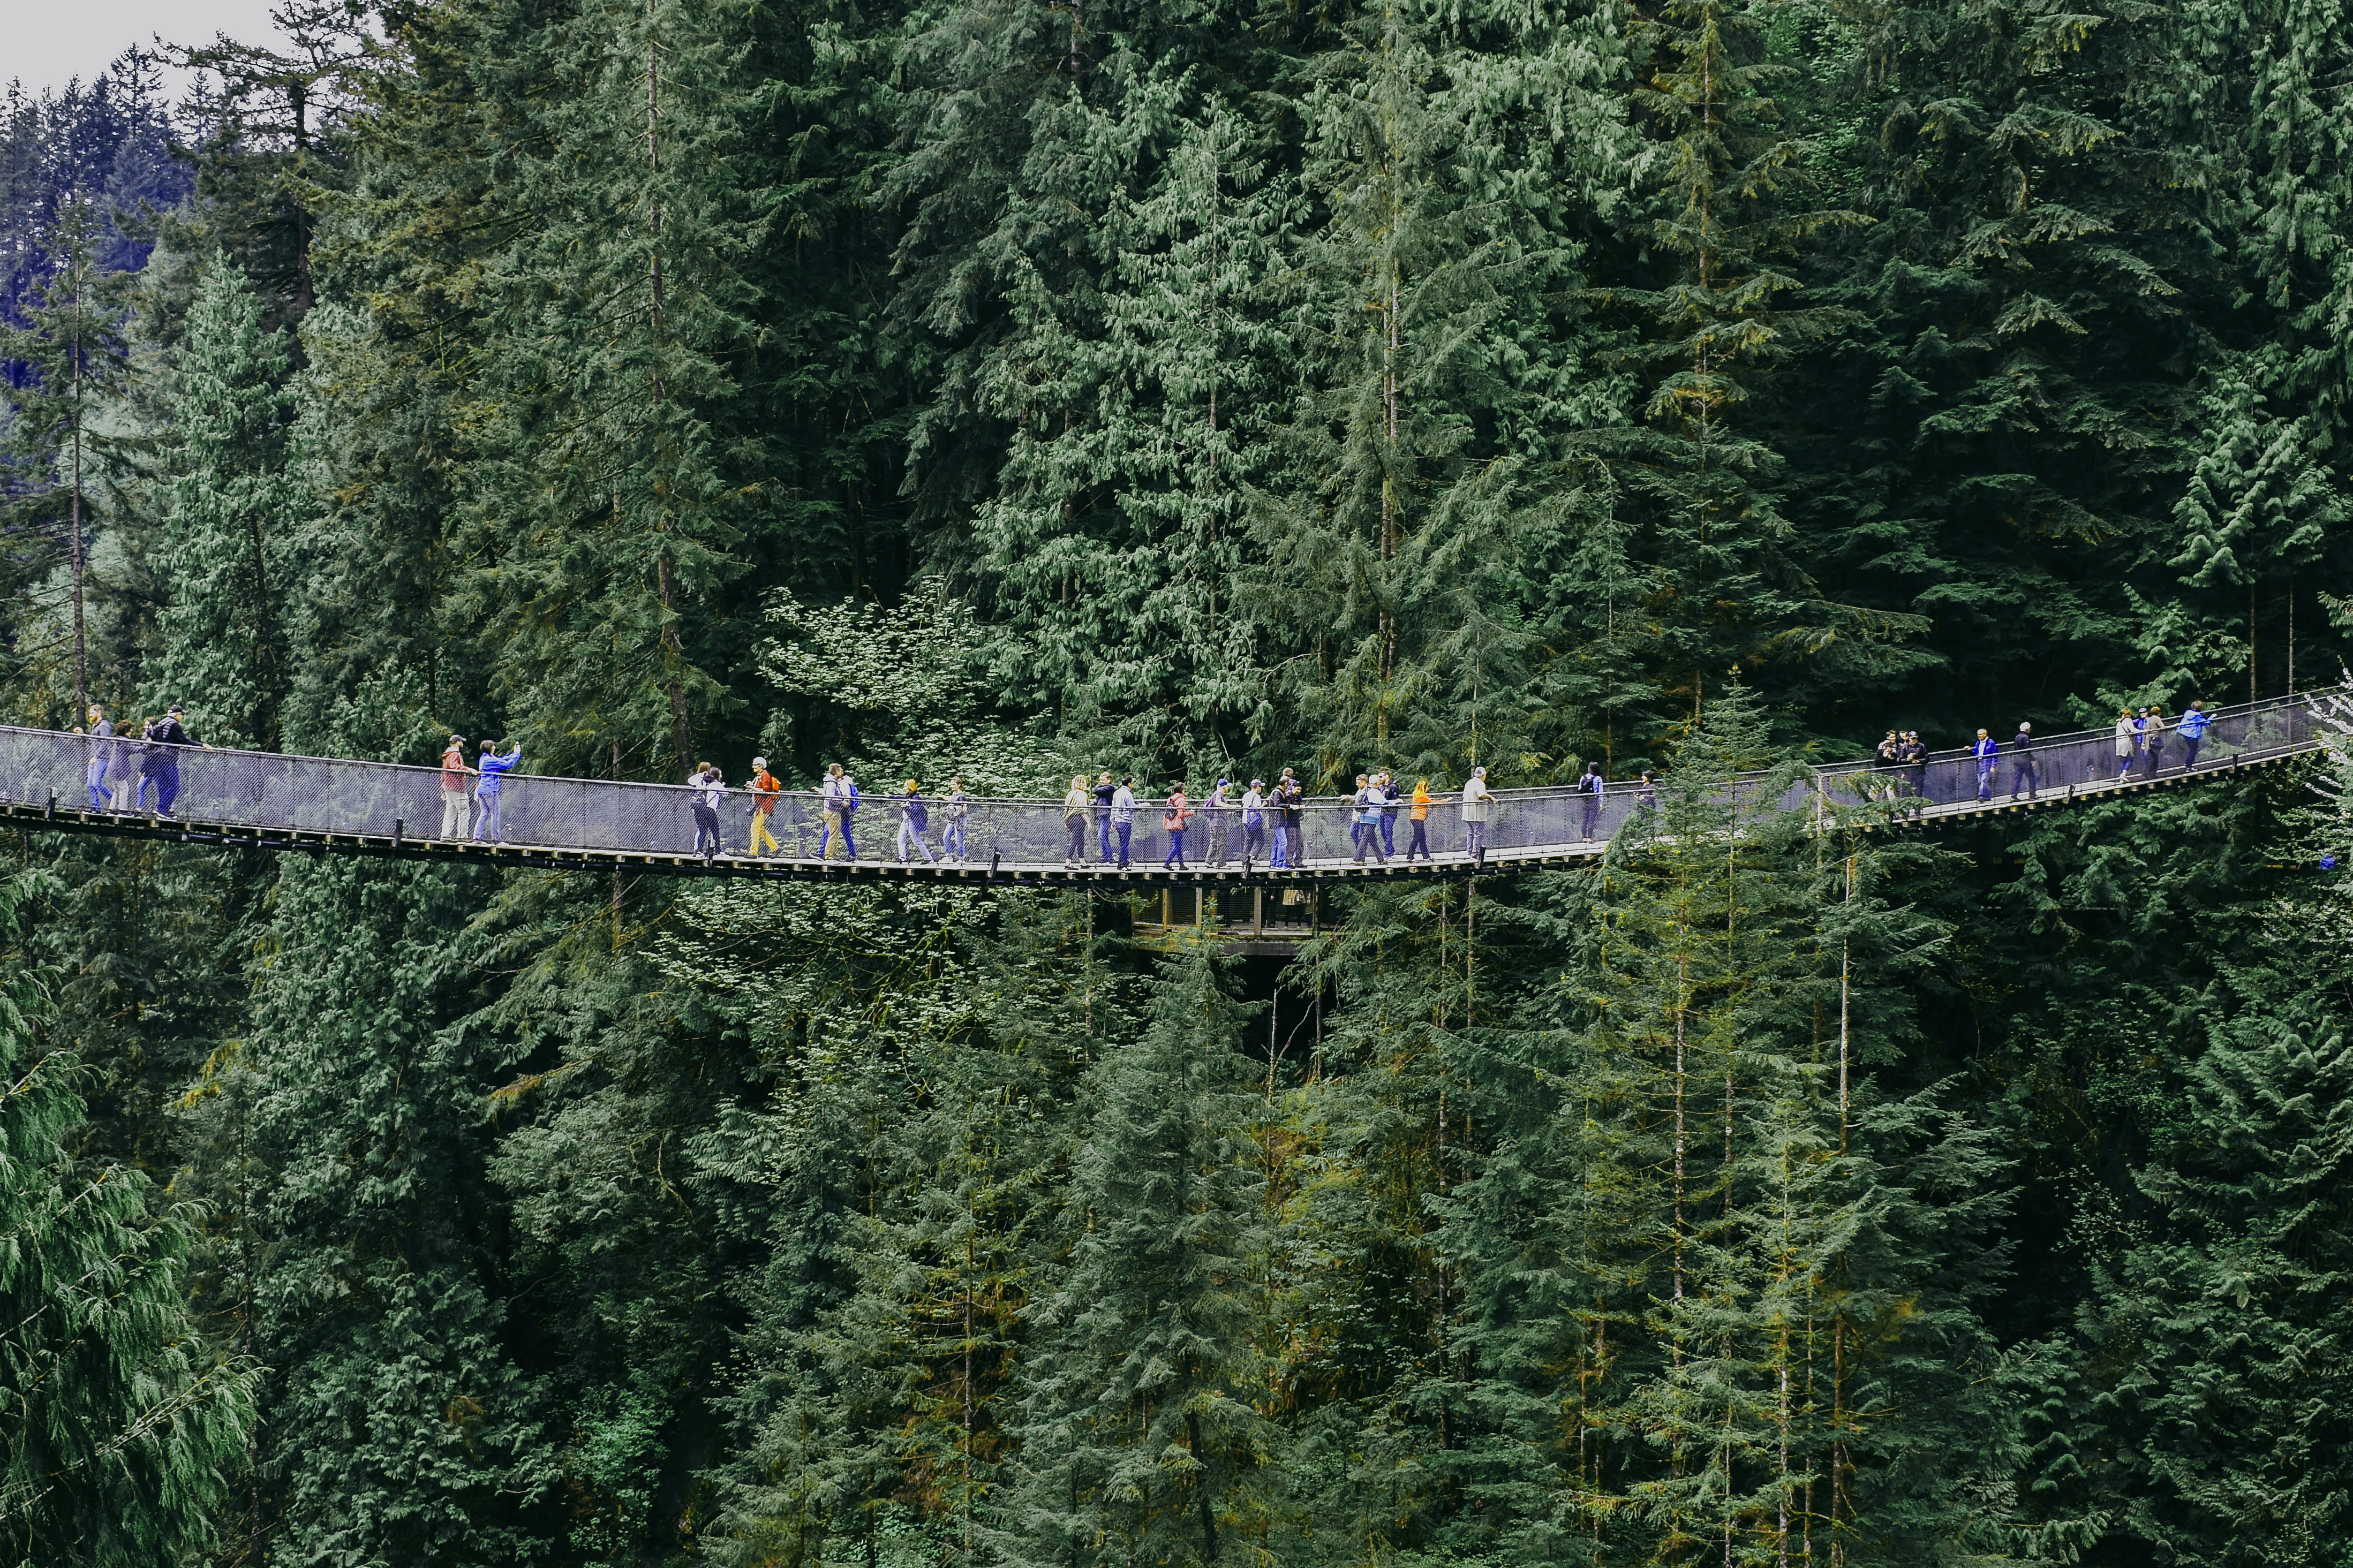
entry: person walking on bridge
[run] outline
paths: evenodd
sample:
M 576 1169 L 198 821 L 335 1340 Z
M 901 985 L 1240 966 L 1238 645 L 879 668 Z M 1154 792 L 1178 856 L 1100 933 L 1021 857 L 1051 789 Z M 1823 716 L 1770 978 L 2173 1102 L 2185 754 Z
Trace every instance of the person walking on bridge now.
M 837 842 L 846 858 L 853 862 L 858 858 L 851 830 L 851 819 L 855 807 L 854 784 L 841 763 L 831 763 L 821 788 L 821 830 L 818 859 L 832 859 Z
M 1126 870 L 1129 866 L 1129 856 L 1135 810 L 1137 803 L 1132 789 L 1132 776 L 1122 776 L 1112 797 L 1112 828 L 1117 842 L 1116 869 Z
M 2021 721 L 2010 744 L 2012 762 L 2010 799 L 2015 802 L 2022 787 L 2029 800 L 2036 799 L 2038 781 L 2035 762 L 2032 754 L 2033 739 L 2031 722 Z
M 1926 805 L 1929 751 L 1917 731 L 1906 731 L 1904 735 L 1904 755 L 1908 783 L 1908 793 L 1913 802 L 1906 814 L 1916 820 L 1922 814 Z
M 2115 728 L 2114 746 L 2117 763 L 2116 779 L 2120 781 L 2129 773 L 2137 745 L 2139 731 L 2137 719 L 2130 708 L 2122 709 Z
M 1380 835 L 1384 859 L 1395 854 L 1395 838 L 1396 823 L 1400 806 L 1400 799 L 1394 774 L 1386 769 L 1374 775 L 1373 784 L 1377 791 L 1380 814 Z
M 1267 847 L 1265 788 L 1263 780 L 1252 778 L 1241 798 L 1241 822 L 1244 837 L 1244 857 L 1247 861 L 1254 862 L 1264 856 Z
M 1406 854 L 1407 860 L 1410 861 L 1418 851 L 1426 864 L 1432 858 L 1427 835 L 1429 812 L 1434 801 L 1427 777 L 1419 778 L 1412 793 L 1409 816 L 1411 837 Z
M 474 841 L 483 841 L 486 828 L 489 842 L 502 843 L 502 787 L 504 776 L 519 763 L 522 749 L 518 743 L 508 752 L 500 753 L 490 741 L 484 741 L 477 762 L 479 810 L 473 835 Z
M 1092 797 L 1085 774 L 1082 773 L 1073 774 L 1070 787 L 1063 799 L 1063 819 L 1067 833 L 1065 868 L 1075 868 L 1082 863 Z
M 111 797 L 106 782 L 110 765 L 113 760 L 113 728 L 100 706 L 91 704 L 87 713 L 90 740 L 86 768 L 86 788 L 90 810 L 105 811 Z
M 1579 796 L 1581 837 L 1588 842 L 1596 837 L 1606 788 L 1606 782 L 1598 763 L 1588 762 L 1576 786 Z
M 750 781 L 752 803 L 748 852 L 754 858 L 765 858 L 763 846 L 781 858 L 781 848 L 771 830 L 772 815 L 780 799 L 782 784 L 769 772 L 767 759 L 756 756 L 753 761 L 754 773 Z
M 1162 825 L 1168 840 L 1168 851 L 1164 859 L 1164 868 L 1186 868 L 1184 851 L 1187 823 L 1193 812 L 1181 780 L 1165 803 Z
M 1208 836 L 1208 863 L 1212 867 L 1222 867 L 1228 859 L 1234 811 L 1230 780 L 1220 776 L 1205 803 L 1204 813 Z
M 2198 753 L 2211 724 L 2211 719 L 2202 707 L 2202 702 L 2193 700 L 2177 727 L 2185 745 L 2185 770 L 2194 770 L 2197 764 Z
M 442 813 L 438 837 L 445 841 L 463 840 L 470 834 L 472 812 L 470 783 L 475 773 L 467 763 L 464 752 L 465 738 L 453 732 L 441 757 L 440 786 Z
M 1980 802 L 1991 802 L 1999 747 L 1991 739 L 1988 730 L 1980 727 L 1971 751 L 1977 765 L 1977 799 Z
M 1113 843 L 1113 805 L 1118 788 L 1110 771 L 1100 771 L 1092 791 L 1099 843 L 1099 858 L 1101 863 L 1109 864 L 1114 860 Z
M 178 704 L 171 705 L 165 717 L 149 729 L 147 774 L 156 782 L 158 816 L 171 816 L 181 787 L 178 767 L 178 750 L 193 746 L 210 751 L 212 746 L 193 740 L 183 726 L 184 708 Z
M 966 827 L 971 798 L 962 788 L 960 777 L 951 777 L 943 804 L 943 856 L 962 863 L 968 859 Z
M 2149 777 L 2154 778 L 2160 769 L 2162 753 L 2165 744 L 2166 726 L 2161 708 L 2153 704 L 2145 710 L 2143 729 L 2143 745 Z
M 1304 787 L 1292 768 L 1285 767 L 1276 787 L 1279 814 L 1278 828 L 1288 843 L 1287 864 L 1293 868 L 1303 868 L 1306 859 L 1303 832 L 1304 805 Z
M 1380 849 L 1378 835 L 1379 807 L 1377 789 L 1368 775 L 1358 774 L 1356 790 L 1352 799 L 1351 836 L 1355 849 L 1355 864 L 1363 864 L 1368 847 L 1374 851 L 1381 864 L 1387 864 L 1388 855 Z
M 922 854 L 926 863 L 936 864 L 936 860 L 925 839 L 928 825 L 928 807 L 921 795 L 918 781 L 912 777 L 903 781 L 900 820 L 897 830 L 896 845 L 898 858 L 902 865 L 910 861 L 910 845 Z
M 1461 816 L 1465 831 L 1466 843 L 1465 853 L 1471 859 L 1482 860 L 1485 848 L 1491 794 L 1485 783 L 1484 767 L 1473 767 L 1461 795 Z
M 688 780 L 690 810 L 695 826 L 694 853 L 707 858 L 719 853 L 722 847 L 718 812 L 723 791 L 719 772 L 710 762 L 700 762 Z

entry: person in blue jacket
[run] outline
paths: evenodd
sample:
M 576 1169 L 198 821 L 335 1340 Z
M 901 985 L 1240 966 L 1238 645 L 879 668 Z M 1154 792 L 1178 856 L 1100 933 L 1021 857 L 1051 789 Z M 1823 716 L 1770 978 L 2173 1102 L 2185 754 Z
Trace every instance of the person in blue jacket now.
M 521 754 L 520 744 L 504 754 L 499 753 L 490 741 L 482 743 L 477 767 L 479 781 L 476 791 L 480 817 L 475 826 L 474 841 L 484 841 L 486 828 L 489 842 L 502 842 L 501 793 L 504 775 L 518 764 Z
M 1979 728 L 1972 750 L 1977 766 L 1977 799 L 1981 802 L 1990 802 L 1993 796 L 1994 780 L 1997 766 L 1998 744 L 1992 741 L 1987 729 Z
M 2192 700 L 2178 723 L 2177 730 L 2185 744 L 2185 769 L 2194 769 L 2197 764 L 2198 754 L 2211 721 L 2200 701 Z

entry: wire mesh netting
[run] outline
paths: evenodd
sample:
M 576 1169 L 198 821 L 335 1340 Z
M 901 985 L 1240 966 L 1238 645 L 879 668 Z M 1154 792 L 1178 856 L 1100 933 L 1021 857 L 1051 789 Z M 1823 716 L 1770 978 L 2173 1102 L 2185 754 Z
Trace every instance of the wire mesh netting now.
M 0 726 L 0 800 L 49 810 L 255 830 L 485 842 L 594 854 L 698 856 L 698 807 L 710 798 L 691 787 L 527 774 L 445 776 L 441 768 L 226 750 Z M 853 813 L 833 814 L 816 791 L 783 791 L 769 798 L 738 786 L 724 789 L 711 817 L 720 856 L 750 857 L 755 810 L 765 804 L 773 858 L 799 861 L 994 863 L 1008 868 L 1118 866 L 1316 869 L 1424 858 L 1461 862 L 1474 857 L 1473 826 L 1456 791 L 1436 801 L 1419 819 L 1407 799 L 1366 809 L 1348 797 L 1314 797 L 1289 810 L 1192 806 L 1180 848 L 1158 798 L 1124 812 L 1093 805 L 1068 813 L 1060 800 L 922 797 L 913 813 L 904 796 L 868 793 Z M 2312 749 L 2319 741 L 2314 701 L 2301 695 L 2215 710 L 2195 744 L 2174 720 L 2151 731 L 2083 731 L 2035 741 L 2023 751 L 2006 739 L 1989 760 L 1958 748 L 1907 764 L 1831 763 L 1786 791 L 1781 805 L 1926 809 L 2048 797 Z M 1594 794 L 1566 786 L 1494 792 L 1478 827 L 1489 860 L 1582 852 L 1607 843 L 1643 805 L 1641 785 L 1620 780 Z

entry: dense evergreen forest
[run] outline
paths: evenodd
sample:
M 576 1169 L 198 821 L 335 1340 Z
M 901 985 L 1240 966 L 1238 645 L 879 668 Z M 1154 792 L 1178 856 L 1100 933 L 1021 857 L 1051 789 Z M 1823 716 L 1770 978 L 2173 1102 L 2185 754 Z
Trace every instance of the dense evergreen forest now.
M 677 782 L 698 761 L 1032 791 L 1108 767 L 1150 789 L 1289 766 L 1323 789 L 1371 767 L 1508 786 L 1659 768 L 1664 837 L 1618 846 L 1601 868 L 1356 891 L 1292 961 L 1136 936 L 1134 905 L 1111 895 L 617 879 L 9 835 L 0 899 L 0 1559 L 38 1565 L 723 1564 L 1078 1568 L 1174 1564 L 2343 1564 L 2353 1518 L 2353 923 L 2325 856 L 2353 842 L 2353 755 L 1942 834 L 1719 833 L 1723 773 L 1861 755 L 1891 726 L 1943 744 L 2335 682 L 2353 634 L 2353 49 L 2339 9 L 2276 0 L 285 0 L 283 44 L 193 43 L 194 95 L 164 102 L 153 59 L 0 107 L 0 721 L 57 728 L 182 703 L 207 742 L 429 763 L 451 731 L 522 745 L 524 771 Z

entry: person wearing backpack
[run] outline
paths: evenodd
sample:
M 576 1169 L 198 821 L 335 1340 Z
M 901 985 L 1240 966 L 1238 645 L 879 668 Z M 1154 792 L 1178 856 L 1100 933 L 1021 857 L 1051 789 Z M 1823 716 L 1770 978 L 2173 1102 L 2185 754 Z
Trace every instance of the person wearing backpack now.
M 148 742 L 147 775 L 156 782 L 158 816 L 171 816 L 181 786 L 178 770 L 178 749 L 195 745 L 210 752 L 212 746 L 193 741 L 181 723 L 185 710 L 179 704 L 172 704 L 164 718 L 148 728 L 145 738 Z
M 1189 817 L 1194 815 L 1181 781 L 1166 801 L 1162 822 L 1163 830 L 1167 836 L 1169 848 L 1164 859 L 1164 868 L 1186 868 L 1184 853 L 1185 837 Z
M 2148 776 L 2155 778 L 2161 767 L 2161 757 L 2165 743 L 2166 727 L 2161 708 L 2151 704 L 2146 710 L 2143 730 L 2143 747 L 2147 761 Z
M 1591 841 L 1597 834 L 1606 784 L 1598 763 L 1588 762 L 1577 785 L 1580 798 L 1582 839 Z
M 849 815 L 853 808 L 853 789 L 842 764 L 830 763 L 821 788 L 821 828 L 818 859 L 832 859 L 837 841 L 847 858 L 854 862 L 856 854 L 850 833 Z
M 751 826 L 748 852 L 755 858 L 764 858 L 763 846 L 781 857 L 781 847 L 773 836 L 770 826 L 772 815 L 780 798 L 781 784 L 768 771 L 768 762 L 764 756 L 753 759 L 754 772 L 750 783 L 752 796 Z

